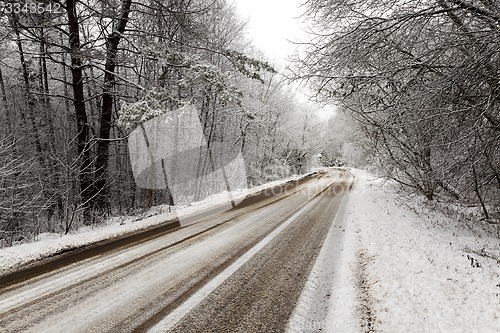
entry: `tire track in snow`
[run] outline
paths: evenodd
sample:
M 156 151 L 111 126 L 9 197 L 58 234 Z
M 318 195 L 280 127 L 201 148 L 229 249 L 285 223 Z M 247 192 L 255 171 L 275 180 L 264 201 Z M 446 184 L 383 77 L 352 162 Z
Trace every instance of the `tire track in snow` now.
M 372 333 L 376 332 L 375 325 L 375 316 L 372 307 L 373 300 L 370 294 L 370 286 L 367 268 L 369 264 L 370 258 L 365 250 L 360 250 L 357 255 L 357 266 L 356 275 L 358 291 L 358 303 L 357 310 L 360 316 L 361 320 L 361 328 L 363 333 Z

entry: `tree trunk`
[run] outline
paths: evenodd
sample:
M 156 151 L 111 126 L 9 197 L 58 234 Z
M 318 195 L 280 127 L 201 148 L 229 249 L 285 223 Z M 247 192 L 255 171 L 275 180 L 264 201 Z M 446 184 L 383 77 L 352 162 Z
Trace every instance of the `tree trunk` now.
M 0 90 L 2 94 L 2 103 L 4 107 L 6 120 L 7 126 L 9 133 L 13 133 L 13 127 L 11 121 L 10 109 L 7 98 L 4 80 L 3 79 L 3 73 L 1 67 L 0 68 Z
M 475 192 L 480 203 L 486 220 L 489 220 L 489 213 L 487 209 L 486 205 L 482 196 L 480 192 L 480 189 L 476 169 L 474 165 L 472 165 L 472 172 L 474 179 L 474 192 Z
M 79 175 L 82 204 L 87 222 L 90 217 L 89 213 L 91 209 L 90 204 L 94 192 L 92 187 L 93 185 L 91 169 L 92 163 L 89 144 L 90 138 L 90 128 L 88 123 L 85 104 L 82 61 L 80 57 L 80 37 L 79 24 L 76 9 L 76 0 L 67 0 L 67 9 L 69 32 L 69 42 L 71 53 L 71 70 L 72 80 L 73 100 L 77 122 L 77 138 L 78 156 L 81 160 Z
M 106 195 L 108 191 L 106 177 L 109 155 L 109 143 L 114 99 L 113 92 L 115 80 L 115 71 L 117 63 L 117 57 L 118 47 L 121 37 L 125 30 L 129 17 L 131 4 L 131 0 L 123 0 L 121 7 L 121 14 L 115 30 L 107 37 L 107 46 L 102 101 L 99 138 L 97 146 L 96 168 L 95 201 L 96 206 L 100 209 L 106 209 L 109 204 L 109 200 Z
M 37 159 L 39 163 L 41 172 L 42 179 L 46 179 L 46 164 L 44 158 L 42 154 L 43 152 L 41 140 L 38 131 L 35 121 L 35 100 L 30 87 L 28 68 L 26 64 L 22 42 L 20 37 L 20 33 L 18 23 L 14 17 L 11 22 L 16 38 L 16 43 L 18 48 L 22 71 L 25 94 L 28 110 L 28 115 L 31 127 L 31 131 L 30 133 L 33 138 L 35 146 L 37 153 Z

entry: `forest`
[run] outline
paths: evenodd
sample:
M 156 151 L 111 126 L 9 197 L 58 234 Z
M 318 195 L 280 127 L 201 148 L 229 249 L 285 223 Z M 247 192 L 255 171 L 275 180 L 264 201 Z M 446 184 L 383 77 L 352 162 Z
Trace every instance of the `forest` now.
M 111 215 L 132 214 L 160 204 L 175 205 L 168 185 L 163 189 L 140 188 L 134 180 L 127 141 L 134 129 L 156 117 L 187 106 L 195 108 L 208 146 L 220 143 L 237 148 L 244 159 L 247 188 L 294 174 L 306 173 L 313 159 L 324 165 L 345 165 L 363 167 L 398 182 L 405 190 L 437 203 L 474 209 L 485 228 L 500 229 L 500 3 L 496 0 L 430 0 L 408 1 L 338 0 L 305 0 L 302 6 L 310 40 L 297 43 L 298 50 L 287 69 L 269 63 L 263 53 L 254 47 L 245 32 L 246 22 L 228 0 L 39 0 L 0 2 L 0 246 L 28 241 L 45 232 L 70 233 L 82 226 L 97 225 Z M 297 98 L 297 89 L 308 91 L 317 104 L 337 106 L 338 113 L 332 120 L 319 119 L 313 107 Z
M 344 112 L 354 118 L 366 137 L 364 145 L 371 157 L 369 162 L 377 172 L 396 181 L 406 189 L 431 201 L 473 208 L 480 212 L 480 223 L 499 232 L 500 204 L 500 2 L 496 0 L 421 0 L 417 1 L 329 0 L 306 0 L 305 5 L 312 39 L 304 45 L 306 51 L 296 57 L 293 72 L 295 79 L 308 81 L 317 99 L 325 103 L 338 103 Z
M 134 181 L 128 154 L 127 138 L 135 127 L 152 118 L 187 105 L 195 106 L 207 142 L 222 141 L 238 146 L 245 160 L 248 187 L 285 176 L 305 172 L 307 163 L 317 148 L 312 133 L 319 137 L 319 122 L 304 103 L 298 102 L 292 90 L 277 71 L 245 36 L 245 20 L 238 16 L 233 6 L 226 0 L 72 0 L 62 1 L 2 1 L 0 24 L 0 188 L 0 239 L 3 246 L 31 240 L 42 232 L 70 233 L 83 225 L 95 225 L 111 214 L 128 214 L 160 204 L 174 204 L 168 189 L 146 189 L 138 187 Z

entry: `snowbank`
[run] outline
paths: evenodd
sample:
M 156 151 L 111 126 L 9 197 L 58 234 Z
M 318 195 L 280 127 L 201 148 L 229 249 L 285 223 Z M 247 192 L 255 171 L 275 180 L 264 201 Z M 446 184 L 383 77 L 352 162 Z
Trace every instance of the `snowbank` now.
M 480 253 L 498 253 L 500 241 L 493 238 L 476 238 L 469 232 L 461 228 L 458 223 L 435 211 L 426 211 L 425 215 L 415 212 L 423 209 L 414 203 L 404 202 L 382 181 L 362 171 L 352 170 L 357 180 L 345 214 L 346 224 L 355 228 L 358 236 L 356 273 L 358 277 L 358 315 L 363 322 L 369 321 L 370 325 L 365 325 L 365 332 L 447 332 L 500 332 L 500 263 L 497 259 L 481 256 Z

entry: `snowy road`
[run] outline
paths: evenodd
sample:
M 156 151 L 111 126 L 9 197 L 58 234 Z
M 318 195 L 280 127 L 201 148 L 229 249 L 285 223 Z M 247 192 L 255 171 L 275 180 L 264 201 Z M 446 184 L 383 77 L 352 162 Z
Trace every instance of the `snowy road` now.
M 140 332 L 149 330 L 159 332 L 270 332 L 283 331 L 299 297 L 345 192 L 351 185 L 352 180 L 349 172 L 332 171 L 318 174 L 293 186 L 282 187 L 272 195 L 264 192 L 246 199 L 235 209 L 204 217 L 197 216 L 198 222 L 181 227 L 177 224 L 157 234 L 109 248 L 100 253 L 79 257 L 77 263 L 56 265 L 42 275 L 30 274 L 31 278 L 25 281 L 14 280 L 0 288 L 0 326 L 2 332 Z

